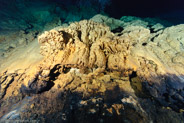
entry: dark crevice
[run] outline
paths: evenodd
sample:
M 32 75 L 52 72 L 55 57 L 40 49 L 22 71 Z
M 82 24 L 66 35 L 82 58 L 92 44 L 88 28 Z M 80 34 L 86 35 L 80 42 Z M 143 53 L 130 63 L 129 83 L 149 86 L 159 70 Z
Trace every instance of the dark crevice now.
M 42 93 L 46 91 L 48 91 L 54 86 L 54 82 L 50 81 L 48 82 L 44 81 L 45 84 L 46 82 L 46 87 L 41 88 L 39 92 L 38 90 L 38 94 Z
M 52 68 L 54 69 L 51 69 L 49 76 L 50 77 L 49 81 L 55 81 L 60 74 L 59 69 L 62 67 L 59 65 L 60 64 L 56 65 Z
M 144 84 L 139 77 L 138 75 L 137 77 L 137 72 L 135 71 L 133 71 L 132 74 L 129 75 L 129 78 L 130 84 L 132 88 L 135 92 L 135 95 L 140 98 L 151 98 L 151 96 L 149 92 L 149 90 L 148 92 L 144 86 Z
M 119 27 L 112 30 L 110 31 L 114 33 L 119 33 L 123 31 L 123 27 L 120 27 L 119 25 Z
M 6 94 L 6 92 L 11 83 L 14 81 L 14 77 L 12 77 L 12 78 L 8 83 L 4 89 L 3 94 L 1 91 L 0 99 L 4 98 L 4 97 Z M 6 80 L 5 79 L 5 81 L 6 81 Z M 0 89 L 1 89 L 1 88 L 0 87 Z
M 155 36 L 151 38 L 151 41 L 154 42 L 154 39 L 160 35 L 161 34 L 159 34 L 155 35 Z
M 151 33 L 156 33 L 163 29 L 163 28 L 155 30 L 152 26 L 153 25 L 148 25 L 150 32 Z
M 154 29 L 152 28 L 150 28 L 150 33 L 155 33 Z
M 148 44 L 146 43 L 142 43 L 142 46 L 146 46 Z
M 48 80 L 44 80 L 44 77 L 43 79 L 39 79 L 39 75 L 42 73 L 38 73 L 34 79 L 29 81 L 28 87 L 27 87 L 23 85 L 22 84 L 21 91 L 21 92 L 27 94 L 40 94 L 46 91 L 48 91 L 54 86 L 54 82 L 60 74 L 60 70 L 61 66 L 58 64 L 59 65 L 55 65 L 50 71 L 50 74 L 48 75 L 49 79 Z
M 35 34 L 34 38 L 37 38 L 39 33 L 38 30 Z
M 64 31 L 60 31 L 63 33 L 64 42 L 66 45 L 71 37 L 72 39 L 72 35 L 71 34 Z
M 150 32 L 151 33 L 156 33 L 158 31 L 154 31 L 154 28 L 152 28 L 152 25 L 148 25 Z
M 164 93 L 163 96 L 165 97 L 165 101 L 169 102 L 169 94 L 168 93 Z
M 3 81 L 0 82 L 1 85 L 5 80 L 6 82 L 6 80 L 8 76 L 5 76 Z M 0 78 L 1 80 L 1 76 Z
M 48 82 L 47 80 L 47 85 L 42 91 L 42 92 L 47 91 L 48 91 L 54 86 L 54 82 L 60 74 L 59 68 L 60 70 L 61 66 L 60 65 L 56 65 L 56 67 L 55 65 L 53 69 L 51 69 L 49 76 L 50 77 Z
M 135 77 L 137 77 L 137 75 L 136 71 L 133 71 L 131 75 L 129 76 L 130 80 Z
M 69 72 L 71 68 L 72 67 L 67 67 L 63 66 L 63 73 L 65 73 L 65 74 Z
M 78 34 L 78 38 L 79 36 L 80 41 L 82 41 L 81 38 L 82 33 L 79 29 L 77 32 Z
M 38 93 L 42 93 L 46 91 L 48 91 L 55 85 L 54 82 L 60 74 L 59 68 L 60 70 L 61 66 L 58 64 L 59 65 L 55 65 L 51 70 L 49 76 L 49 80 L 48 81 L 44 81 L 46 84 L 46 86 L 41 89 Z

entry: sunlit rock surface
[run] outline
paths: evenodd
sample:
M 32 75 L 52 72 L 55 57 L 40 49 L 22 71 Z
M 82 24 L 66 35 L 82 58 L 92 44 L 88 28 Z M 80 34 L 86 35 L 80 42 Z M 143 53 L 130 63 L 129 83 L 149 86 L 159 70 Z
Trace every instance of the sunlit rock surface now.
M 72 23 L 68 26 L 64 25 L 45 32 L 38 36 L 38 40 L 40 47 L 40 53 L 44 56 L 34 64 L 24 69 L 18 69 L 12 73 L 8 71 L 2 71 L 0 75 L 0 81 L 1 85 L 0 89 L 1 109 L 0 116 L 2 121 L 9 119 L 34 120 L 42 122 L 124 122 L 169 122 L 178 123 L 184 120 L 183 116 L 184 106 L 184 69 L 183 65 L 184 57 L 184 32 L 183 25 L 179 25 L 167 28 L 160 24 L 153 21 L 148 21 L 130 17 L 123 17 L 119 20 L 100 15 L 97 15 L 89 20 L 85 20 L 78 22 Z M 18 104 L 21 110 L 13 110 Z

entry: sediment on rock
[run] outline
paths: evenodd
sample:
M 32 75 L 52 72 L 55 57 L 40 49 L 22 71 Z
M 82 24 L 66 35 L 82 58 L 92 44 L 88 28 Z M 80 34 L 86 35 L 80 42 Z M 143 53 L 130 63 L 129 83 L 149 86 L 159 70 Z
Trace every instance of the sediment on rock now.
M 12 79 L 9 83 L 19 83 L 19 86 L 13 89 L 13 90 L 33 97 L 32 106 L 25 109 L 28 111 L 21 114 L 22 118 L 30 118 L 48 121 L 52 116 L 61 121 L 72 122 L 72 118 L 77 122 L 84 122 L 90 118 L 97 122 L 117 121 L 118 122 L 148 122 L 155 121 L 164 116 L 163 123 L 170 120 L 178 122 L 183 120 L 182 112 L 184 99 L 183 91 L 184 87 L 183 74 L 184 68 L 181 67 L 183 58 L 181 54 L 183 53 L 182 47 L 183 43 L 183 39 L 182 34 L 183 30 L 181 25 L 164 29 L 159 27 L 161 32 L 151 31 L 146 23 L 143 23 L 143 26 L 136 23 L 125 26 L 125 22 L 122 22 L 122 28 L 118 27 L 113 27 L 114 31 L 110 27 L 106 25 L 113 18 L 107 19 L 102 23 L 94 22 L 96 18 L 73 23 L 67 27 L 63 27 L 47 31 L 38 37 L 38 41 L 40 45 L 40 53 L 45 57 L 37 66 L 28 69 L 21 74 L 15 75 L 20 79 Z M 1 85 L 1 91 L 3 91 L 6 97 L 6 90 L 2 89 L 8 87 L 3 85 L 8 85 L 7 78 L 11 76 L 4 72 L 4 75 L 0 75 Z M 168 112 L 168 115 L 175 115 L 177 119 L 172 119 L 160 113 L 160 117 L 155 116 L 157 111 L 165 113 Z M 149 107 L 150 106 L 156 108 L 153 112 Z M 48 115 L 48 119 L 43 117 Z M 174 35 L 175 31 L 178 35 Z M 121 23 L 119 21 L 114 23 Z M 10 94 L 12 97 L 14 94 Z

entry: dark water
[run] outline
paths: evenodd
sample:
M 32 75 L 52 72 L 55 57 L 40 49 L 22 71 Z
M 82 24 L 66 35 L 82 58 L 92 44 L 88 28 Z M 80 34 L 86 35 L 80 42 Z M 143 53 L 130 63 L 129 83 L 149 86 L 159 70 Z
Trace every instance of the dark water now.
M 33 28 L 38 29 L 42 29 L 44 25 L 55 20 L 59 19 L 63 23 L 73 21 L 78 21 L 82 19 L 88 19 L 95 15 L 99 13 L 107 15 L 111 17 L 117 18 L 121 18 L 123 16 L 127 16 L 150 17 L 154 17 L 168 20 L 175 24 L 184 23 L 184 0 L 126 0 L 128 1 L 122 0 L 0 0 L 0 32 L 19 30 L 27 30 Z
M 150 17 L 163 17 L 164 13 L 165 14 L 171 17 L 176 16 L 180 17 L 184 15 L 182 14 L 178 15 L 180 11 L 184 10 L 184 1 L 182 0 L 125 0 L 127 1 L 121 0 L 112 0 L 112 3 L 109 5 L 108 6 L 106 11 L 112 16 L 117 17 L 119 17 L 123 15 L 132 16 Z M 169 14 L 171 15 L 168 15 Z

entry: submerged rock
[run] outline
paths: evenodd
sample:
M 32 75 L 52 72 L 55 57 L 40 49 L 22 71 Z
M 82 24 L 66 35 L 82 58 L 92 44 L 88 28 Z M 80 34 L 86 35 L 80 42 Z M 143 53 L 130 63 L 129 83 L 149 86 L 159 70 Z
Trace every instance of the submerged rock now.
M 126 21 L 117 20 L 103 16 L 98 15 L 92 19 L 73 23 L 65 27 L 59 27 L 45 32 L 37 38 L 40 45 L 40 53 L 45 57 L 37 66 L 30 68 L 21 73 L 16 72 L 17 74 L 11 82 L 13 84 L 18 85 L 16 88 L 10 87 L 8 88 L 24 95 L 29 95 L 33 98 L 32 102 L 34 106 L 27 106 L 26 111 L 21 113 L 21 119 L 34 119 L 46 122 L 50 121 L 57 122 L 124 122 L 156 122 L 160 118 L 161 122 L 174 121 L 179 122 L 183 120 L 182 113 L 179 113 L 183 107 L 184 97 L 183 93 L 184 85 L 183 77 L 184 69 L 182 66 L 183 40 L 182 25 L 166 28 L 165 29 L 159 24 L 153 26 L 155 31 L 151 31 L 148 23 L 141 20 L 134 21 L 129 23 L 126 18 L 121 18 Z M 171 118 L 164 115 L 157 116 L 157 112 L 168 112 L 168 115 L 177 116 Z M 14 96 L 14 93 L 6 94 L 9 90 L 4 90 L 6 96 L 1 100 L 4 101 L 7 96 Z M 4 82 L 3 76 L 11 76 L 4 73 L 6 75 L 0 75 L 0 79 Z M 1 84 L 1 91 L 5 87 Z

